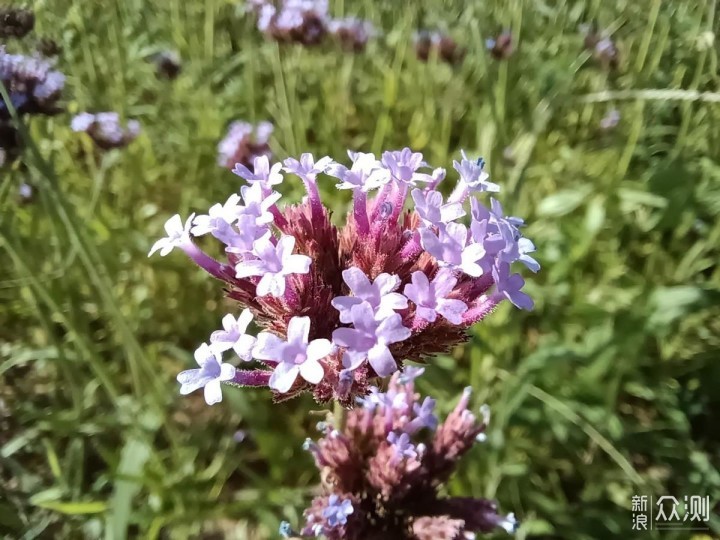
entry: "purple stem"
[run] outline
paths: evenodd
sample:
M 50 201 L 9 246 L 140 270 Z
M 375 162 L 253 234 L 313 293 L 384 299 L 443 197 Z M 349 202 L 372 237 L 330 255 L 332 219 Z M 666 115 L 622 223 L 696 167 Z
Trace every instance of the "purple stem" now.
M 282 230 L 288 226 L 288 222 L 277 207 L 278 206 L 274 205 L 269 209 L 273 216 L 275 225 Z
M 417 231 L 413 231 L 413 235 L 409 241 L 402 247 L 400 254 L 402 260 L 412 260 L 416 258 L 422 251 L 422 247 L 420 241 L 420 236 Z
M 209 256 L 189 239 L 180 246 L 180 247 L 186 254 L 190 258 L 199 266 L 218 279 L 224 281 L 234 280 L 235 276 L 235 271 L 231 266 L 222 263 Z
M 259 387 L 268 386 L 269 381 L 272 373 L 270 371 L 262 370 L 236 370 L 234 378 L 230 381 L 231 383 L 243 386 Z
M 469 194 L 469 187 L 467 183 L 461 180 L 458 183 L 453 191 L 447 200 L 447 204 L 459 202 L 459 203 L 463 203 L 467 198 Z
M 391 201 L 393 208 L 392 213 L 389 218 L 389 222 L 392 223 L 396 222 L 399 216 L 402 211 L 407 194 L 408 190 L 408 185 L 404 183 L 397 185 L 395 190 Z
M 359 189 L 355 189 L 353 195 L 353 214 L 357 229 L 359 234 L 365 236 L 370 233 L 370 229 L 367 212 L 367 194 Z
M 322 221 L 324 215 L 323 208 L 317 184 L 313 179 L 307 177 L 303 177 L 303 181 L 308 194 L 308 198 L 311 208 L 311 213 L 313 222 L 317 222 Z

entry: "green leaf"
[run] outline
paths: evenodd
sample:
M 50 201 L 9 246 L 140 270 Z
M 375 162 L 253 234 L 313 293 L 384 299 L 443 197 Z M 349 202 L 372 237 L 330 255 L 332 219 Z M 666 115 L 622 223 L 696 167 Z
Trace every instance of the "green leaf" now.
M 107 510 L 107 504 L 101 501 L 79 502 L 44 501 L 36 504 L 36 506 L 48 509 L 68 515 L 79 515 L 103 513 Z
M 560 216 L 568 214 L 580 206 L 592 190 L 587 186 L 576 188 L 577 189 L 560 191 L 549 196 L 542 200 L 538 206 L 538 214 L 542 216 Z
M 145 464 L 151 453 L 151 447 L 146 441 L 135 438 L 130 438 L 122 449 L 120 463 L 116 474 L 117 478 L 111 501 L 112 510 L 108 517 L 108 526 L 106 530 L 106 539 L 111 540 L 124 540 L 127 536 L 127 528 L 130 520 L 132 500 L 141 489 L 141 475 Z

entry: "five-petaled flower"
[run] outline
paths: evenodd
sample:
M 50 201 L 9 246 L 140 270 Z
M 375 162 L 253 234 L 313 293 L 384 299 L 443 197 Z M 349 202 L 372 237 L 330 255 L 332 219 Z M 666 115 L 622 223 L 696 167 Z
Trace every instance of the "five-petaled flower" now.
M 431 283 L 425 273 L 417 271 L 411 275 L 412 283 L 405 285 L 404 295 L 416 305 L 416 317 L 429 322 L 434 322 L 438 314 L 444 317 L 453 324 L 460 324 L 463 314 L 467 311 L 468 307 L 463 301 L 455 299 L 448 299 L 447 295 L 453 290 L 457 282 L 451 270 L 444 268 L 439 270 Z
M 352 307 L 364 302 L 368 303 L 373 310 L 376 319 L 381 320 L 391 315 L 396 310 L 407 308 L 407 300 L 402 294 L 394 292 L 400 285 L 400 280 L 398 276 L 385 273 L 378 275 L 372 283 L 361 269 L 352 267 L 342 272 L 343 279 L 354 296 L 339 296 L 334 298 L 331 303 L 340 312 L 340 321 L 344 323 L 352 323 L 351 311 Z
M 468 231 L 466 226 L 458 223 L 449 223 L 439 226 L 437 236 L 430 228 L 423 228 L 420 233 L 422 246 L 432 255 L 436 257 L 442 265 L 461 270 L 466 274 L 473 277 L 479 277 L 485 272 L 479 262 L 486 253 L 485 246 L 481 243 L 468 243 Z
M 240 359 L 247 361 L 252 361 L 252 351 L 256 341 L 255 337 L 245 333 L 253 317 L 252 313 L 246 307 L 236 319 L 232 314 L 225 315 L 222 320 L 223 330 L 218 330 L 212 333 L 210 339 L 210 347 L 217 351 L 222 352 L 233 349 Z
M 329 527 L 333 528 L 347 523 L 347 517 L 353 513 L 353 508 L 352 501 L 348 499 L 341 500 L 337 495 L 331 495 L 328 499 L 327 507 L 323 511 L 322 515 L 327 521 Z
M 275 335 L 268 332 L 260 333 L 253 355 L 258 359 L 278 362 L 269 383 L 270 387 L 282 393 L 287 392 L 295 381 L 298 375 L 312 384 L 318 384 L 323 377 L 324 371 L 319 361 L 333 351 L 333 345 L 328 339 L 316 339 L 308 342 L 311 322 L 309 317 L 293 317 L 288 324 L 287 335 L 287 341 L 283 341 Z
M 419 455 L 415 445 L 411 443 L 409 434 L 405 432 L 399 434 L 395 432 L 390 432 L 387 437 L 387 440 L 393 447 L 395 459 L 410 458 L 415 458 Z
M 194 352 L 194 357 L 200 368 L 187 370 L 178 374 L 177 381 L 181 384 L 180 393 L 184 395 L 204 387 L 204 396 L 207 404 L 211 405 L 222 401 L 221 382 L 233 380 L 236 371 L 234 366 L 222 362 L 221 353 L 204 343 Z
M 285 276 L 292 274 L 305 274 L 309 271 L 311 260 L 309 256 L 292 253 L 295 245 L 295 238 L 287 235 L 280 238 L 275 246 L 269 238 L 262 238 L 254 242 L 254 252 L 257 257 L 257 260 L 243 260 L 236 265 L 236 277 L 241 278 L 255 276 L 262 276 L 257 285 L 257 296 L 271 295 L 277 297 L 283 295 L 286 287 Z
M 166 221 L 164 228 L 168 236 L 157 240 L 153 245 L 149 252 L 148 256 L 152 255 L 159 250 L 161 256 L 165 256 L 171 252 L 173 248 L 178 247 L 190 241 L 190 232 L 195 215 L 193 214 L 187 219 L 184 225 L 179 215 L 176 214 Z
M 381 164 L 376 158 L 374 154 L 357 152 L 359 153 L 348 152 L 353 162 L 352 166 L 349 168 L 339 163 L 333 163 L 328 166 L 326 173 L 330 176 L 337 178 L 342 181 L 336 185 L 336 188 L 341 190 L 348 189 L 366 192 L 386 184 L 390 179 L 390 175 L 386 169 L 382 168 Z
M 395 313 L 380 321 L 376 320 L 371 306 L 366 301 L 352 307 L 350 318 L 354 326 L 353 328 L 338 328 L 333 333 L 333 342 L 346 348 L 343 360 L 343 366 L 348 369 L 356 369 L 366 359 L 379 376 L 386 377 L 397 369 L 396 361 L 389 349 L 389 345 L 407 339 L 411 334 L 411 330 L 403 325 L 400 315 Z
M 269 159 L 266 155 L 256 156 L 253 162 L 253 171 L 241 163 L 236 164 L 232 172 L 244 179 L 251 184 L 259 183 L 265 191 L 271 190 L 273 186 L 282 183 L 283 179 L 281 172 L 282 166 L 280 163 L 276 163 L 270 167 Z
M 425 224 L 429 226 L 438 225 L 451 222 L 465 215 L 465 212 L 460 202 L 443 204 L 443 199 L 442 194 L 434 190 L 425 191 L 418 189 L 414 189 L 411 194 L 415 204 L 415 209 Z

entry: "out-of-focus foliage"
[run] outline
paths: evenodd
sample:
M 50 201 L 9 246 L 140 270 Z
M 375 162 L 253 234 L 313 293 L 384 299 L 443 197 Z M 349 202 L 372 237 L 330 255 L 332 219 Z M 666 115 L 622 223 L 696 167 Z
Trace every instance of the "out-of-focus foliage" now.
M 36 36 L 54 38 L 63 46 L 59 66 L 67 75 L 67 114 L 30 123 L 29 133 L 37 146 L 26 148 L 25 167 L 0 170 L 0 534 L 12 538 L 186 538 L 217 531 L 229 538 L 274 538 L 281 518 L 296 523 L 317 479 L 301 444 L 319 418 L 308 399 L 271 406 L 268 392 L 229 390 L 222 404 L 208 408 L 199 394 L 180 398 L 174 378 L 227 310 L 220 287 L 179 254 L 148 260 L 146 254 L 168 215 L 205 209 L 238 188 L 239 179 L 215 164 L 215 147 L 230 120 L 274 121 L 273 149 L 279 158 L 307 151 L 343 159 L 347 148 L 374 152 L 408 145 L 424 153 L 430 163 L 449 166 L 461 147 L 485 157 L 508 209 L 526 218 L 544 270 L 527 285 L 538 306 L 528 315 L 506 305 L 478 326 L 472 342 L 430 366 L 420 386 L 448 408 L 461 387 L 470 384 L 493 411 L 490 438 L 468 457 L 452 491 L 496 498 L 524 522 L 517 538 L 660 538 L 658 533 L 631 532 L 631 495 L 708 495 L 720 501 L 720 269 L 720 119 L 718 61 L 712 33 L 718 29 L 716 2 L 484 0 L 330 2 L 333 15 L 359 14 L 385 31 L 361 54 L 347 54 L 330 45 L 309 49 L 266 42 L 239 7 L 228 1 L 42 0 L 36 2 Z M 142 123 L 143 134 L 125 150 L 100 154 L 86 137 L 69 130 L 71 112 L 115 110 Z M 416 60 L 410 37 L 416 28 L 442 28 L 468 50 L 459 66 Z M 584 49 L 579 24 L 594 22 L 611 33 L 619 51 L 618 69 L 608 72 Z M 178 50 L 183 70 L 174 81 L 156 77 L 150 56 L 165 49 Z M 491 58 L 484 41 L 505 28 L 512 32 L 517 50 L 505 61 Z M 23 181 L 35 187 L 35 200 L 20 205 L 16 193 Z M 348 201 L 327 184 L 324 195 L 339 211 Z M 614 108 L 621 114 L 617 127 L 601 129 L 600 120 Z M 688 538 L 688 532 L 667 532 L 662 538 Z M 232 438 L 238 428 L 248 432 L 244 443 Z M 283 185 L 287 197 L 299 197 L 299 189 Z

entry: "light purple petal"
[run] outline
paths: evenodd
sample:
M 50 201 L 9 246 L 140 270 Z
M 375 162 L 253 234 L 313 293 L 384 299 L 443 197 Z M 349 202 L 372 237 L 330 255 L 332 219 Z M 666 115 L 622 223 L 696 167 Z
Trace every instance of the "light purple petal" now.
M 295 316 L 291 318 L 288 324 L 287 335 L 287 341 L 290 343 L 303 344 L 307 344 L 311 325 L 310 318 L 306 316 L 302 317 Z
M 457 325 L 462 323 L 462 315 L 468 310 L 468 306 L 463 301 L 452 299 L 441 299 L 438 303 L 437 312 L 450 322 Z
M 258 283 L 256 289 L 256 294 L 259 296 L 267 296 L 280 297 L 284 294 L 286 286 L 284 275 L 267 273 L 261 279 Z
M 350 267 L 342 272 L 343 279 L 350 289 L 353 294 L 357 295 L 369 288 L 371 285 L 369 280 L 363 271 L 356 267 Z
M 306 352 L 307 358 L 306 362 L 319 360 L 325 357 L 331 353 L 333 349 L 333 345 L 331 341 L 326 339 L 316 339 L 309 343 Z
M 300 366 L 285 362 L 281 362 L 276 367 L 268 383 L 269 387 L 281 393 L 286 393 L 292 386 L 295 381 L 300 370 Z
M 282 350 L 286 343 L 276 335 L 269 332 L 262 332 L 258 335 L 256 345 L 253 351 L 253 356 L 260 360 L 269 360 L 279 362 L 282 356 Z
M 389 344 L 405 340 L 411 335 L 411 331 L 402 325 L 402 319 L 399 314 L 394 314 L 381 322 L 377 328 L 376 333 L 378 341 L 387 344 Z
M 378 344 L 368 351 L 368 360 L 371 366 L 380 377 L 384 377 L 388 376 L 397 370 L 397 365 L 393 357 L 386 345 Z
M 212 380 L 206 384 L 204 390 L 204 394 L 205 400 L 208 405 L 212 405 L 222 401 L 222 396 L 221 385 L 219 380 Z
M 299 372 L 303 379 L 312 384 L 318 384 L 323 379 L 324 373 L 322 365 L 316 360 L 308 359 L 299 366 Z

